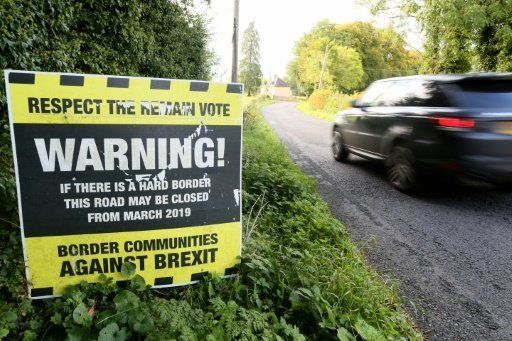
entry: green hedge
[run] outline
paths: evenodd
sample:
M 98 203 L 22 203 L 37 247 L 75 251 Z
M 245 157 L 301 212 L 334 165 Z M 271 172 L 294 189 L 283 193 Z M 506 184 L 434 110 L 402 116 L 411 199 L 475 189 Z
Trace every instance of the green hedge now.
M 205 20 L 196 14 L 191 1 L 187 0 L 174 1 L 162 0 L 145 1 L 141 0 L 0 0 L 0 70 L 13 69 L 143 76 L 194 79 L 208 79 L 212 61 L 211 54 L 207 48 L 208 34 L 205 28 Z M 37 323 L 32 320 L 31 325 L 21 325 L 13 321 L 14 315 L 21 316 L 29 314 L 33 307 L 25 300 L 26 292 L 18 220 L 16 196 L 3 72 L 0 76 L 0 339 L 7 329 L 17 328 L 38 330 Z

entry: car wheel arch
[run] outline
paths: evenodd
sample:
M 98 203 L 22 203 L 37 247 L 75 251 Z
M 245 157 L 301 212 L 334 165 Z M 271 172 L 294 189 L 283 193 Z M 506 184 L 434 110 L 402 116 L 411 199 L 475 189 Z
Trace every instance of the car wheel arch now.
M 404 134 L 391 134 L 387 136 L 386 135 L 383 139 L 382 146 L 382 153 L 383 155 L 388 156 L 391 152 L 394 146 L 402 146 L 407 147 L 410 143 L 410 141 L 408 137 L 403 135 Z

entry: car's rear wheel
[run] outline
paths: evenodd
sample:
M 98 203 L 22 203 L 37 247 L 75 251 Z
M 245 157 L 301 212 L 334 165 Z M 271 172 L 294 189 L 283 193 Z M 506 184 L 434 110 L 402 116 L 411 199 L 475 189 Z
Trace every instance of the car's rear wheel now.
M 340 162 L 344 161 L 348 158 L 349 152 L 346 148 L 343 141 L 343 137 L 341 132 L 338 127 L 333 130 L 332 142 L 332 146 L 331 146 L 334 159 Z
M 392 150 L 386 162 L 387 170 L 387 176 L 388 180 L 392 186 L 400 191 L 407 193 L 410 193 L 418 190 L 420 183 L 418 173 L 415 166 L 413 153 L 408 148 L 400 146 L 395 146 Z

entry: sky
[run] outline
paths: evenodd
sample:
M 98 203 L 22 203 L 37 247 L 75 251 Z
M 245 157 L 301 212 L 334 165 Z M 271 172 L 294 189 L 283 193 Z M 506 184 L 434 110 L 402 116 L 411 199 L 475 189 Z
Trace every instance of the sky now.
M 292 51 L 296 41 L 300 39 L 302 35 L 311 29 L 314 24 L 321 20 L 326 19 L 335 23 L 343 23 L 355 21 L 371 21 L 372 17 L 367 9 L 357 5 L 354 0 L 240 0 L 240 26 L 239 36 L 240 42 L 250 21 L 254 21 L 260 37 L 260 50 L 261 58 L 260 62 L 264 78 L 274 74 L 284 78 L 286 74 L 286 66 L 293 56 Z M 218 59 L 218 65 L 215 69 L 216 73 L 214 79 L 220 81 L 228 81 L 231 73 L 232 36 L 233 16 L 233 0 L 212 0 L 206 14 L 212 19 L 208 27 L 211 34 L 211 46 Z

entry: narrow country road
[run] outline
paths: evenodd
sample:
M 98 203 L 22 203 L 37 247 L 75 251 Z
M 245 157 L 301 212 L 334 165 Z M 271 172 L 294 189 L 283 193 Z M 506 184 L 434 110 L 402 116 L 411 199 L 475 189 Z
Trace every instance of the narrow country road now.
M 285 145 L 293 159 L 306 173 L 318 179 L 318 190 L 331 209 L 333 215 L 345 223 L 351 236 L 360 246 L 370 264 L 386 278 L 397 280 L 399 291 L 409 313 L 428 340 L 512 340 L 512 192 L 489 189 L 464 188 L 455 186 L 439 185 L 425 193 L 414 197 L 403 194 L 393 189 L 387 183 L 381 166 L 351 155 L 347 163 L 338 163 L 331 157 L 330 146 L 331 123 L 303 114 L 297 110 L 295 103 L 281 102 L 262 108 L 263 116 Z

